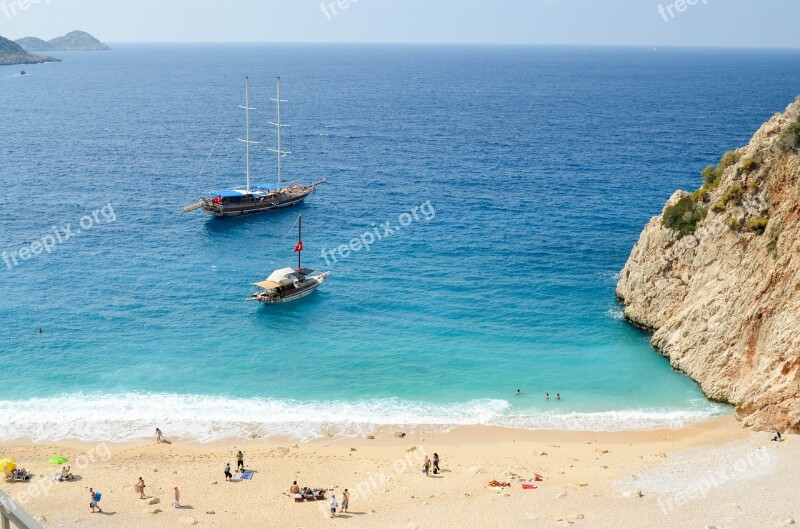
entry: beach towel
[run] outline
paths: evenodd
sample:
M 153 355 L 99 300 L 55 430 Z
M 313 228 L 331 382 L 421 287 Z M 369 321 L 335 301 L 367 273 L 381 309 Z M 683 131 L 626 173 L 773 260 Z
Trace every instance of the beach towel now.
M 536 485 L 528 483 L 521 484 L 523 489 L 536 489 L 537 487 Z
M 241 479 L 246 480 L 252 480 L 252 479 L 254 475 L 254 471 L 250 470 L 252 471 L 245 471 L 241 473 Z

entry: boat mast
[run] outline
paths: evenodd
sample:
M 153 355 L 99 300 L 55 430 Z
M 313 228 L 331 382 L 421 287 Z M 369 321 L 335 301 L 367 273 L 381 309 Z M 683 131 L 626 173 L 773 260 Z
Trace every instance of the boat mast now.
M 250 194 L 250 144 L 256 144 L 259 142 L 250 141 L 250 110 L 255 110 L 255 107 L 249 107 L 249 76 L 245 76 L 245 106 L 239 106 L 246 111 L 246 139 L 238 139 L 246 144 L 246 192 Z
M 298 216 L 298 245 L 299 249 L 298 254 L 298 270 L 301 270 L 301 261 L 302 245 L 301 228 L 302 220 L 302 216 Z
M 276 102 L 276 122 L 268 122 L 272 125 L 276 126 L 277 130 L 277 149 L 268 149 L 268 150 L 277 154 L 277 168 L 278 172 L 277 177 L 277 184 L 279 189 L 281 185 L 282 169 L 282 161 L 281 159 L 283 155 L 291 154 L 290 152 L 281 150 L 281 128 L 289 126 L 281 123 L 281 103 L 289 101 L 280 99 L 280 76 L 277 79 L 277 93 L 276 98 L 270 98 L 270 100 Z

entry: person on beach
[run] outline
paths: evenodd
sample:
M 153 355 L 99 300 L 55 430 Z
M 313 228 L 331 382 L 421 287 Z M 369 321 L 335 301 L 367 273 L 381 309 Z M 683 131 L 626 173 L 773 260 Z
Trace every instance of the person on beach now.
M 426 454 L 422 469 L 422 472 L 427 476 L 425 477 L 429 477 L 429 474 L 431 466 L 431 461 L 430 459 Z
M 140 493 L 140 499 L 144 499 L 144 495 L 145 483 L 142 477 L 140 477 L 139 476 L 137 484 L 133 487 L 135 491 Z
M 780 432 L 776 432 L 776 434 L 772 441 L 779 442 L 783 441 L 782 440 L 782 436 Z
M 242 471 L 242 473 L 245 469 L 243 459 L 243 453 L 240 449 L 237 454 L 237 471 Z
M 342 497 L 341 512 L 346 513 L 349 506 L 350 493 L 349 493 L 348 489 L 344 489 L 343 495 Z
M 440 472 L 439 461 L 439 457 L 438 453 L 434 453 L 432 462 L 433 468 L 433 474 L 439 474 Z
M 550 399 L 549 393 L 546 393 L 545 398 L 548 402 Z
M 232 479 L 232 475 L 230 469 L 231 469 L 230 464 L 231 463 L 227 463 L 224 469 L 224 472 L 226 481 L 231 481 Z
M 157 426 L 155 430 L 156 434 L 156 440 L 157 444 L 161 444 L 163 436 L 161 431 Z
M 74 478 L 73 474 L 69 471 L 71 470 L 71 466 L 64 466 L 63 468 L 62 466 L 61 476 L 63 480 L 70 480 L 74 479 Z
M 331 516 L 332 518 L 336 516 L 336 510 L 338 507 L 338 502 L 337 502 L 335 494 L 334 493 L 331 497 L 330 508 Z
M 104 511 L 99 507 L 99 503 L 101 495 L 99 492 L 95 492 L 92 488 L 89 489 L 90 495 L 90 502 L 89 506 L 94 514 L 96 509 L 101 513 Z
M 180 493 L 179 489 L 176 485 L 174 488 L 174 498 L 172 504 L 173 508 L 180 508 Z
M 291 485 L 289 490 L 290 494 L 295 495 L 300 494 L 301 492 L 299 485 L 298 486 L 297 481 L 293 481 L 293 484 Z

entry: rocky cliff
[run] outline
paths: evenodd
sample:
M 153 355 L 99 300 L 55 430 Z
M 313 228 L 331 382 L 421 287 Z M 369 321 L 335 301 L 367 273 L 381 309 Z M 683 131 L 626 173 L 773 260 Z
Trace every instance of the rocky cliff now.
M 0 65 L 31 64 L 59 61 L 59 59 L 28 53 L 20 46 L 16 43 L 10 40 L 0 36 Z
M 668 201 L 661 215 L 653 218 L 644 229 L 620 275 L 617 291 L 626 319 L 653 332 L 652 343 L 678 369 L 695 379 L 709 398 L 734 404 L 738 418 L 746 425 L 760 429 L 800 432 L 800 153 L 800 99 L 762 126 L 746 147 L 725 154 L 720 164 L 703 171 L 703 186 L 693 193 L 678 190 Z

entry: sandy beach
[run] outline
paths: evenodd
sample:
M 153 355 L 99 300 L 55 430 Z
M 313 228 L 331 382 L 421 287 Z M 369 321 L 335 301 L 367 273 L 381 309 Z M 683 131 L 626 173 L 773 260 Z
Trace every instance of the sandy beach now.
M 375 433 L 374 439 L 324 438 L 301 444 L 290 439 L 238 440 L 205 445 L 171 438 L 160 446 L 152 440 L 126 444 L 50 443 L 17 443 L 3 447 L 4 454 L 35 473 L 31 483 L 3 483 L 3 489 L 45 527 L 259 527 L 272 528 L 341 527 L 374 528 L 550 527 L 727 528 L 780 527 L 800 516 L 796 492 L 800 479 L 800 441 L 794 436 L 781 443 L 770 442 L 770 434 L 745 431 L 729 416 L 674 430 L 611 433 L 532 431 L 470 426 L 443 433 L 422 427 L 415 429 L 388 428 Z M 286 492 L 294 479 L 300 486 L 323 487 L 340 500 L 345 487 L 351 494 L 349 513 L 330 518 L 329 501 L 295 503 Z M 255 471 L 251 480 L 225 482 L 223 467 L 229 462 L 235 471 L 237 450 L 243 450 L 246 469 Z M 46 463 L 55 454 L 69 458 L 77 480 L 59 483 L 50 479 L 60 468 Z M 440 454 L 442 473 L 427 477 L 421 472 L 422 458 Z M 92 514 L 88 508 L 89 486 L 102 493 L 103 514 Z M 181 490 L 181 509 L 171 506 L 174 485 Z M 140 476 L 145 480 L 145 500 L 132 487 Z M 510 487 L 488 488 L 491 480 L 510 483 Z

